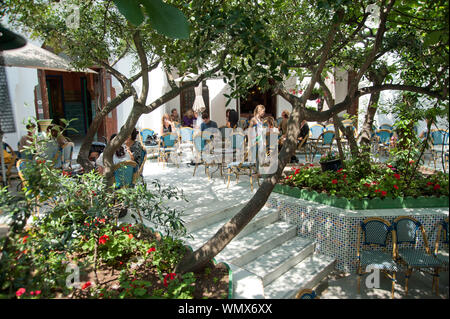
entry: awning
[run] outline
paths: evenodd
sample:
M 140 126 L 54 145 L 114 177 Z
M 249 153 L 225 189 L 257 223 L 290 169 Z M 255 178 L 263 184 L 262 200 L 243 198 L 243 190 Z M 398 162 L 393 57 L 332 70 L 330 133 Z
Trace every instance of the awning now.
M 51 52 L 30 43 L 27 43 L 23 48 L 4 51 L 0 51 L 0 66 L 21 67 L 40 69 L 56 71 L 73 72 L 96 73 L 97 72 L 87 68 L 85 69 L 77 70 L 71 66 L 70 61 Z

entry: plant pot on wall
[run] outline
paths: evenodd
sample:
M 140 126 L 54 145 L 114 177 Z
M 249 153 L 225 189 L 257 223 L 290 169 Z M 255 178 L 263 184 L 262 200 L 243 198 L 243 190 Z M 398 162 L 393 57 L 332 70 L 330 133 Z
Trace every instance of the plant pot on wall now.
M 46 132 L 48 127 L 49 127 L 52 122 L 52 119 L 45 119 L 41 120 L 38 120 L 38 124 L 40 128 L 41 132 Z
M 322 171 L 333 170 L 331 171 L 336 171 L 342 168 L 342 161 L 339 159 L 335 159 L 330 161 L 320 162 L 320 163 L 322 170 Z

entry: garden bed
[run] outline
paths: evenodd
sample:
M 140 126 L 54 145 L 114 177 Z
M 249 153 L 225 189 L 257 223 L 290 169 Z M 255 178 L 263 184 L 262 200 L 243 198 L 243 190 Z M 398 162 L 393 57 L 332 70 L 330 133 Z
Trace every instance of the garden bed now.
M 355 210 L 380 209 L 449 207 L 449 186 L 448 175 L 440 172 L 429 175 L 418 172 L 413 175 L 407 170 L 400 171 L 389 164 L 364 164 L 364 167 L 355 165 L 355 163 L 347 162 L 344 168 L 334 171 L 330 170 L 324 171 L 312 164 L 293 167 L 286 174 L 285 178 L 275 185 L 274 192 L 339 208 Z
M 367 198 L 359 199 L 350 199 L 339 197 L 329 195 L 325 193 L 319 193 L 315 191 L 310 191 L 296 187 L 292 187 L 288 185 L 277 184 L 274 189 L 273 192 L 318 203 L 340 208 L 354 210 L 404 208 L 424 208 L 445 207 L 449 206 L 449 196 L 433 197 L 426 197 L 422 196 L 415 198 L 414 197 L 381 198 L 375 198 L 371 199 Z

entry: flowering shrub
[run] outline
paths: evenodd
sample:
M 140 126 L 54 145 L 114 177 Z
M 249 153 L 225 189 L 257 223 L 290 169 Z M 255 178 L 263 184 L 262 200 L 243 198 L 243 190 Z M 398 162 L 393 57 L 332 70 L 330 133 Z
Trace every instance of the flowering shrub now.
M 347 169 L 340 169 L 336 172 L 332 171 L 328 171 L 322 172 L 320 168 L 302 165 L 292 168 L 291 174 L 288 174 L 282 183 L 308 190 L 312 190 L 350 199 L 399 197 L 414 196 L 448 196 L 449 192 L 449 187 L 448 174 L 444 174 L 440 172 L 427 177 L 418 174 L 406 188 L 409 177 L 401 173 L 397 172 L 396 168 L 389 164 L 387 165 L 372 165 L 365 172 L 363 177 L 359 176 L 361 172 L 355 169 L 355 166 L 347 165 Z

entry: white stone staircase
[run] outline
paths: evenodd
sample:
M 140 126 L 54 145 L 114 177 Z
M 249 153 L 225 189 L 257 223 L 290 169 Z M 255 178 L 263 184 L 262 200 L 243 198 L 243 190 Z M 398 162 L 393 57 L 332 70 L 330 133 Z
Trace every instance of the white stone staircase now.
M 311 240 L 297 236 L 296 226 L 287 223 L 279 219 L 279 213 L 273 208 L 264 207 L 236 238 L 231 241 L 224 250 L 217 255 L 215 259 L 219 262 L 223 261 L 230 265 L 234 272 L 238 270 L 243 271 L 247 274 L 242 278 L 233 280 L 234 290 L 234 298 L 258 298 L 283 299 L 294 298 L 297 291 L 301 288 L 314 288 L 333 270 L 335 261 L 328 257 L 314 253 L 315 243 Z M 245 202 L 234 201 L 234 205 L 228 206 L 223 203 L 217 203 L 207 212 L 203 211 L 201 215 L 198 209 L 186 210 L 185 215 L 186 226 L 192 238 L 186 239 L 187 244 L 191 246 L 194 250 L 200 247 L 217 232 L 217 230 L 241 209 Z M 246 290 L 263 289 L 259 292 Z M 254 283 L 249 285 L 250 280 Z M 260 285 L 256 284 L 259 280 Z

